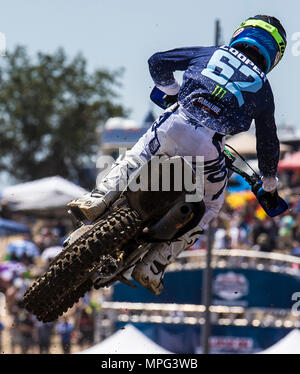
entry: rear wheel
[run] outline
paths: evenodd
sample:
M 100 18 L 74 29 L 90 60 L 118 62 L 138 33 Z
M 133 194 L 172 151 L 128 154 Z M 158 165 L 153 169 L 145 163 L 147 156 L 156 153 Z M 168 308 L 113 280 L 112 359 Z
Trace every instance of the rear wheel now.
M 123 207 L 110 215 L 105 219 L 99 221 L 89 230 L 85 233 L 73 243 L 66 247 L 63 251 L 51 264 L 47 272 L 34 282 L 25 294 L 23 300 L 24 307 L 30 312 L 36 315 L 38 319 L 44 322 L 52 321 L 56 319 L 75 303 L 87 292 L 91 290 L 93 284 L 89 277 L 103 256 L 113 252 L 119 249 L 129 240 L 134 238 L 142 223 L 138 213 L 127 207 Z

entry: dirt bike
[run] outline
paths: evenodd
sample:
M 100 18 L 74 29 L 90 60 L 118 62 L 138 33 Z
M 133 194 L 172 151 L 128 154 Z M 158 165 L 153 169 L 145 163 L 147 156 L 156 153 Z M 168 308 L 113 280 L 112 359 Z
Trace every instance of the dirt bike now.
M 201 219 L 205 211 L 205 205 L 202 200 L 195 202 L 187 202 L 186 196 L 191 193 L 183 188 L 179 191 L 175 188 L 174 177 L 175 166 L 182 169 L 181 175 L 189 175 L 194 179 L 194 172 L 191 166 L 181 157 L 171 157 L 161 163 L 155 175 L 159 177 L 159 191 L 151 191 L 151 165 L 147 168 L 148 178 L 148 185 L 146 191 L 132 189 L 129 185 L 107 211 L 94 222 L 86 224 L 81 221 L 79 212 L 72 212 L 80 222 L 80 227 L 75 230 L 65 242 L 63 250 L 51 263 L 47 271 L 34 282 L 24 295 L 23 302 L 24 307 L 41 321 L 46 322 L 55 320 L 75 304 L 83 296 L 93 288 L 109 287 L 118 281 L 123 282 L 130 286 L 136 287 L 128 277 L 128 273 L 142 258 L 149 248 L 150 243 L 157 242 L 168 242 L 176 239 L 196 226 Z M 228 169 L 241 175 L 250 185 L 259 202 L 269 215 L 273 216 L 284 212 L 287 208 L 287 204 L 278 195 L 275 197 L 268 193 L 261 193 L 261 180 L 258 174 L 252 169 L 251 175 L 235 165 L 236 157 L 226 148 L 224 154 L 226 165 Z M 164 191 L 160 186 L 166 165 L 170 167 L 170 178 L 172 182 L 168 191 Z M 249 166 L 239 154 L 239 161 Z
M 186 195 L 192 193 L 184 188 L 178 189 L 175 182 L 175 170 L 181 170 L 182 186 L 184 177 L 188 175 L 194 180 L 194 173 L 192 167 L 181 157 L 165 158 L 159 165 L 155 173 L 150 161 L 141 167 L 135 180 L 139 179 L 144 169 L 148 175 L 146 188 L 137 191 L 129 184 L 106 212 L 94 222 L 87 224 L 80 222 L 80 227 L 75 230 L 65 242 L 62 252 L 51 262 L 47 271 L 34 282 L 24 295 L 23 304 L 25 308 L 43 322 L 53 321 L 65 312 L 87 292 L 94 288 L 107 287 L 118 281 L 134 286 L 131 281 L 126 278 L 126 274 L 145 254 L 149 248 L 149 243 L 175 240 L 198 224 L 204 213 L 205 207 L 202 200 L 195 202 L 187 202 Z M 170 185 L 166 192 L 162 186 L 162 178 L 166 170 L 170 170 Z M 153 191 L 152 187 L 153 175 L 158 178 L 158 189 Z M 81 219 L 79 212 L 73 210 L 72 214 Z
M 34 282 L 24 295 L 23 304 L 25 308 L 43 322 L 48 322 L 56 319 L 71 307 L 87 292 L 94 288 L 109 287 L 117 281 L 123 282 L 131 286 L 136 287 L 126 276 L 148 251 L 151 243 L 156 242 L 169 242 L 175 240 L 198 225 L 205 212 L 205 204 L 201 199 L 196 202 L 188 202 L 187 196 L 192 192 L 182 188 L 178 190 L 175 185 L 175 170 L 181 170 L 181 178 L 189 177 L 195 180 L 194 169 L 181 157 L 173 157 L 163 160 L 170 169 L 170 187 L 167 191 L 162 188 L 163 172 L 163 163 L 159 164 L 159 168 L 154 173 L 150 162 L 142 167 L 136 181 L 146 171 L 148 184 L 146 189 L 136 191 L 129 186 L 123 190 L 119 197 L 105 213 L 94 222 L 87 224 L 81 221 L 82 217 L 79 211 L 71 212 L 79 221 L 80 227 L 72 233 L 65 243 L 63 250 L 52 262 L 46 272 Z M 287 208 L 287 204 L 276 194 L 271 194 L 263 191 L 260 177 L 253 169 L 250 175 L 235 165 L 236 159 L 249 166 L 243 157 L 239 155 L 235 156 L 226 148 L 224 154 L 227 168 L 241 175 L 250 185 L 260 204 L 271 217 L 284 212 Z M 151 100 L 163 109 L 173 105 L 177 105 L 177 95 L 171 96 L 166 95 L 155 86 L 150 95 Z M 154 174 L 160 188 L 155 192 L 151 187 Z M 181 179 L 181 186 L 185 185 Z

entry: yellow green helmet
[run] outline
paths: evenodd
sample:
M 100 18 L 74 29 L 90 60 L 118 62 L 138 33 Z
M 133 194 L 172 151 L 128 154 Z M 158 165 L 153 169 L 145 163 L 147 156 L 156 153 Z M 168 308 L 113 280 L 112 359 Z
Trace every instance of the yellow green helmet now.
M 245 52 L 245 48 L 256 52 L 261 56 L 265 73 L 269 72 L 276 66 L 283 56 L 287 43 L 285 30 L 278 19 L 274 17 L 263 15 L 257 15 L 257 16 L 249 18 L 240 25 L 233 35 L 229 45 L 237 49 L 242 48 Z

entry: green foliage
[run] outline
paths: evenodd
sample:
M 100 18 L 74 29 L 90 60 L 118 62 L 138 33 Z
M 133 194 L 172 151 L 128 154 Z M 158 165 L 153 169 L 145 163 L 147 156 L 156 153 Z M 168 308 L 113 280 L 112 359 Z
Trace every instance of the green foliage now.
M 80 180 L 80 170 L 87 165 L 98 150 L 95 128 L 103 123 L 111 116 L 127 116 L 127 111 L 117 102 L 118 98 L 117 90 L 120 86 L 119 80 L 122 74 L 122 70 L 115 71 L 99 70 L 89 74 L 86 61 L 82 55 L 77 56 L 69 62 L 63 50 L 59 49 L 53 55 L 38 53 L 35 59 L 31 58 L 24 47 L 19 46 L 11 53 L 1 59 L 0 84 L 0 167 L 18 180 L 26 181 L 52 175 L 59 175 L 72 180 Z

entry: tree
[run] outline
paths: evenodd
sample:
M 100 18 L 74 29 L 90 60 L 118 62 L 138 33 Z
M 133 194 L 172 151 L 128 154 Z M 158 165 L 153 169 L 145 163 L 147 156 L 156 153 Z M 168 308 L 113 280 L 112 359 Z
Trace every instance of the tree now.
M 30 58 L 25 48 L 18 46 L 14 51 L 1 59 L 0 84 L 0 167 L 18 180 L 27 181 L 51 175 L 60 175 L 71 180 L 80 181 L 80 173 L 91 161 L 91 157 L 96 155 L 98 150 L 95 128 L 104 123 L 109 117 L 118 116 L 125 116 L 129 113 L 117 101 L 119 97 L 116 90 L 120 87 L 121 70 L 116 71 L 98 70 L 92 73 L 87 72 L 87 63 L 83 56 L 79 54 L 73 60 L 69 62 L 63 49 L 58 49 L 53 55 L 38 53 L 36 59 Z

